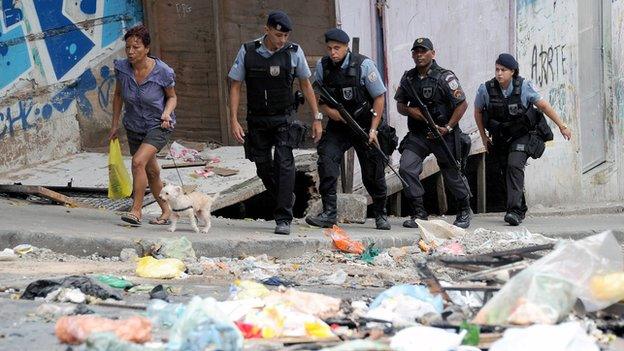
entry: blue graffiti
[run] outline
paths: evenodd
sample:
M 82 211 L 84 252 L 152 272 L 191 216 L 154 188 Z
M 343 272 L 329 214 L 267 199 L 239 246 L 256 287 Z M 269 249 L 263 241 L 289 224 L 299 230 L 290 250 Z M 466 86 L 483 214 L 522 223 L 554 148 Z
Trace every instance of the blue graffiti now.
M 77 64 L 81 59 L 85 57 L 94 46 L 94 43 L 69 19 L 63 13 L 63 0 L 34 0 L 34 3 L 42 31 L 47 31 L 61 27 L 66 28 L 71 28 L 71 30 L 55 35 L 46 36 L 44 40 L 57 78 L 59 80 Z
M 100 74 L 102 78 L 102 82 L 98 85 L 98 99 L 99 105 L 102 110 L 109 115 L 112 115 L 112 111 L 110 110 L 109 105 L 113 91 L 116 83 L 115 76 L 110 74 L 110 68 L 107 66 L 103 66 L 100 71 Z
M 19 42 L 16 44 L 8 44 L 19 38 L 23 38 L 24 34 L 22 26 L 19 26 L 6 33 L 0 33 L 0 73 L 0 89 L 3 88 L 12 83 L 23 74 L 30 70 L 31 66 L 31 59 L 30 61 L 28 46 L 26 42 Z
M 110 16 L 130 14 L 132 19 L 126 25 L 130 27 L 134 26 L 142 17 L 141 5 L 135 0 L 109 0 L 104 2 L 104 17 Z M 113 43 L 123 35 L 123 25 L 121 21 L 114 21 L 102 24 L 102 49 Z
M 97 0 L 82 0 L 80 6 L 81 10 L 83 13 L 91 15 L 95 14 L 97 5 Z
M 34 126 L 34 121 L 40 118 L 46 121 L 50 120 L 55 110 L 62 113 L 66 112 L 74 101 L 79 111 L 86 117 L 92 117 L 93 113 L 93 108 L 91 103 L 86 96 L 87 93 L 96 89 L 97 85 L 96 80 L 91 70 L 89 68 L 74 82 L 55 95 L 49 103 L 45 103 L 42 107 L 35 106 L 32 99 L 20 100 L 17 105 L 17 110 L 10 106 L 0 111 L 0 140 L 6 136 L 13 136 L 18 125 L 23 130 L 28 130 Z M 29 119 L 34 113 L 33 117 Z
M 33 125 L 28 122 L 28 118 L 32 112 L 34 104 L 33 104 L 32 100 L 23 100 L 18 102 L 18 106 L 19 112 L 15 115 L 11 107 L 7 107 L 4 113 L 0 110 L 0 124 L 5 124 L 0 132 L 0 140 L 7 134 L 13 137 L 16 127 L 15 129 L 14 125 L 19 122 L 22 130 L 26 130 L 30 129 Z
M 2 10 L 4 14 L 4 18 L 6 27 L 10 27 L 15 24 L 23 20 L 23 15 L 22 10 L 14 7 L 13 0 L 2 0 Z
M 97 85 L 96 80 L 91 70 L 86 70 L 76 81 L 69 86 L 65 88 L 54 96 L 51 101 L 54 108 L 60 112 L 66 112 L 73 101 L 77 101 L 77 106 L 82 113 L 87 117 L 91 117 L 93 113 L 93 108 L 90 102 L 86 96 L 86 92 L 96 89 Z

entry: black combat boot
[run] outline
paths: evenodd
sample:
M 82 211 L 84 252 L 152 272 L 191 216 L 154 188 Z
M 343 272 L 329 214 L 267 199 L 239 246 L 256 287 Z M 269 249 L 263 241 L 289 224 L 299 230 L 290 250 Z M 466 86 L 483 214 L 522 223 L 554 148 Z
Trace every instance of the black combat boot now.
M 505 216 L 504 217 L 504 221 L 508 223 L 511 226 L 517 226 L 521 223 L 523 218 L 519 215 L 514 212 L 507 212 Z
M 376 229 L 381 230 L 390 230 L 391 226 L 389 222 L 387 217 L 386 206 L 386 197 L 382 198 L 378 198 L 373 200 L 373 212 L 375 216 L 375 221 Z
M 472 218 L 472 211 L 470 207 L 470 200 L 469 198 L 467 199 L 460 202 L 462 202 L 462 206 L 458 213 L 457 212 L 456 218 L 453 224 L 458 227 L 465 229 L 469 227 L 470 226 L 470 222 Z
M 409 228 L 417 228 L 418 226 L 416 219 L 424 220 L 428 220 L 428 214 L 424 208 L 424 206 L 422 198 L 418 198 L 412 201 L 413 214 L 410 217 L 410 219 L 404 221 L 402 226 Z
M 337 195 L 328 195 L 322 197 L 323 212 L 316 216 L 310 216 L 306 217 L 306 223 L 313 226 L 325 228 L 329 228 L 337 223 Z

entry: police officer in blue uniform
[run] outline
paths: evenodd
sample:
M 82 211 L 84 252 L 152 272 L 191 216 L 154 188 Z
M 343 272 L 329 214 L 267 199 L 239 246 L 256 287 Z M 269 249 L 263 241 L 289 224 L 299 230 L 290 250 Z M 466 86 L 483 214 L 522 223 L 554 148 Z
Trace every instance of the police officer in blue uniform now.
M 539 95 L 532 82 L 519 76 L 519 68 L 518 63 L 512 55 L 503 52 L 497 59 L 495 65 L 495 77 L 479 86 L 475 102 L 474 116 L 482 139 L 488 151 L 493 151 L 500 164 L 505 180 L 507 199 L 507 209 L 504 220 L 512 226 L 518 226 L 524 218 L 527 210 L 524 194 L 524 171 L 528 157 L 540 158 L 545 148 L 544 141 L 552 140 L 553 136 L 542 114 L 549 117 L 558 127 L 563 137 L 568 140 L 571 138 L 571 131 L 548 102 Z M 491 136 L 485 134 L 486 128 Z
M 284 11 L 274 11 L 269 14 L 263 36 L 242 45 L 228 76 L 231 80 L 230 95 L 230 127 L 233 137 L 239 142 L 244 144 L 246 157 L 256 164 L 258 174 L 269 193 L 275 198 L 276 206 L 274 213 L 276 223 L 275 234 L 290 235 L 290 225 L 293 218 L 292 209 L 294 202 L 295 164 L 292 150 L 303 140 L 305 133 L 305 126 L 295 119 L 294 110 L 297 103 L 292 89 L 294 80 L 298 78 L 303 93 L 310 106 L 315 117 L 312 127 L 312 136 L 317 143 L 322 133 L 322 127 L 314 93 L 309 79 L 311 73 L 302 48 L 296 44 L 287 41 L 292 29 L 292 22 Z M 247 96 L 247 134 L 238 121 L 238 108 L 243 80 L 246 84 Z M 274 146 L 274 152 L 271 156 L 271 150 Z
M 373 61 L 365 56 L 350 52 L 348 44 L 350 39 L 347 33 L 335 27 L 324 34 L 328 54 L 317 62 L 315 79 L 323 84 L 338 101 L 345 107 L 358 123 L 369 135 L 369 142 L 378 144 L 378 129 L 381 125 L 385 99 L 386 88 Z M 320 107 L 324 115 L 329 117 L 326 130 L 318 145 L 318 168 L 320 184 L 319 189 L 322 198 L 323 212 L 316 216 L 308 216 L 305 221 L 311 225 L 321 227 L 331 227 L 337 221 L 337 180 L 340 173 L 340 165 L 345 151 L 353 147 L 357 155 L 361 167 L 363 184 L 373 200 L 373 210 L 376 228 L 382 230 L 392 229 L 386 214 L 386 196 L 387 190 L 383 162 L 380 156 L 366 146 L 364 142 L 358 142 L 355 135 L 342 119 L 339 111 L 321 102 Z
M 439 66 L 435 60 L 435 52 L 431 40 L 427 38 L 417 38 L 411 50 L 416 67 L 405 73 L 395 96 L 398 112 L 408 117 L 408 133 L 402 141 L 399 149 L 401 155 L 399 172 L 411 186 L 403 191 L 411 206 L 411 218 L 403 222 L 404 227 L 417 228 L 416 219 L 427 220 L 428 216 L 423 204 L 424 189 L 419 178 L 423 168 L 423 160 L 432 152 L 435 156 L 446 184 L 460 207 L 453 225 L 465 228 L 469 227 L 472 216 L 470 205 L 471 194 L 464 175 L 453 166 L 440 145 L 434 140 L 428 130 L 425 118 L 419 108 L 415 106 L 403 84 L 411 84 L 413 89 L 427 107 L 433 118 L 441 135 L 451 150 L 457 150 L 455 157 L 465 156 L 469 150 L 470 142 L 467 135 L 462 134 L 458 124 L 467 108 L 464 93 L 455 74 L 451 71 Z

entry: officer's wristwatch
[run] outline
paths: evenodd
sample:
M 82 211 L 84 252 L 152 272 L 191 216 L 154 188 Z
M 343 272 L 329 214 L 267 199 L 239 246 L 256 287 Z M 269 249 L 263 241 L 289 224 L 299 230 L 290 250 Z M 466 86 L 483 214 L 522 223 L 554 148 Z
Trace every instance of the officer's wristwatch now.
M 323 119 L 323 114 L 320 112 L 318 112 L 315 116 L 315 120 L 318 121 L 322 121 Z
M 448 133 L 449 133 L 453 131 L 453 129 L 450 125 L 446 125 L 445 128 L 447 129 Z

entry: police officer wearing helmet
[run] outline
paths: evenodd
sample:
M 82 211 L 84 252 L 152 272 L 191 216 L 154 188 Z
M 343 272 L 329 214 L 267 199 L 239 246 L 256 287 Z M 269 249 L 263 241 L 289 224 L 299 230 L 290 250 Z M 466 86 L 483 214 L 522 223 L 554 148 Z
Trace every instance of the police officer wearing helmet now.
M 322 126 L 318 118 L 318 109 L 315 96 L 309 79 L 311 73 L 303 51 L 299 45 L 287 41 L 292 29 L 292 23 L 287 14 L 281 11 L 274 11 L 269 14 L 265 28 L 265 35 L 242 45 L 228 76 L 231 80 L 230 95 L 230 127 L 233 137 L 239 142 L 245 144 L 245 153 L 247 158 L 256 164 L 258 174 L 266 188 L 276 201 L 274 213 L 276 223 L 275 234 L 290 235 L 290 225 L 293 217 L 292 210 L 294 203 L 295 164 L 292 149 L 298 146 L 305 136 L 305 127 L 295 119 L 294 110 L 297 103 L 292 89 L 294 78 L 298 78 L 303 93 L 310 106 L 315 117 L 312 127 L 312 136 L 317 143 L 322 133 Z M 247 95 L 247 134 L 238 121 L 238 108 L 242 83 L 245 80 Z M 275 147 L 273 156 L 270 152 Z
M 400 173 L 411 186 L 403 191 L 412 208 L 411 218 L 404 222 L 403 226 L 413 228 L 417 227 L 416 219 L 427 220 L 428 216 L 423 204 L 424 189 L 419 178 L 423 168 L 423 160 L 432 152 L 435 156 L 446 184 L 460 207 L 453 225 L 465 228 L 469 227 L 472 216 L 470 205 L 471 194 L 464 175 L 454 167 L 444 152 L 443 148 L 428 130 L 425 117 L 410 96 L 404 84 L 410 84 L 430 112 L 442 137 L 457 158 L 466 157 L 470 146 L 469 138 L 461 131 L 458 124 L 467 108 L 464 93 L 455 74 L 451 71 L 441 67 L 436 62 L 433 44 L 429 38 L 417 38 L 411 50 L 416 67 L 405 72 L 395 96 L 398 112 L 408 117 L 408 133 L 402 141 L 399 150 L 401 152 Z
M 504 53 L 497 58 L 495 65 L 495 77 L 479 86 L 475 102 L 474 116 L 482 139 L 488 151 L 493 151 L 501 166 L 505 181 L 507 197 L 506 212 L 504 220 L 512 226 L 518 226 L 524 218 L 527 210 L 524 194 L 524 170 L 528 157 L 539 158 L 545 150 L 544 142 L 553 139 L 553 135 L 544 118 L 543 114 L 549 117 L 558 127 L 563 137 L 568 141 L 571 137 L 571 131 L 548 102 L 539 95 L 532 82 L 519 76 L 519 70 L 518 63 L 512 55 Z M 489 130 L 490 138 L 486 134 L 485 129 Z
M 386 88 L 376 67 L 372 60 L 362 55 L 349 51 L 349 36 L 342 30 L 335 28 L 325 32 L 327 55 L 318 61 L 316 69 L 315 79 L 323 84 L 337 101 L 341 103 L 368 134 L 370 143 L 378 143 L 378 129 L 382 121 L 382 115 L 384 108 Z M 321 102 L 320 107 L 323 113 L 329 117 L 326 130 L 318 145 L 318 168 L 320 184 L 319 189 L 322 198 L 323 212 L 316 216 L 308 216 L 305 221 L 311 225 L 321 227 L 330 227 L 337 222 L 337 180 L 340 173 L 340 165 L 345 151 L 353 147 L 360 163 L 363 183 L 373 200 L 373 207 L 376 229 L 389 230 L 391 227 L 386 215 L 386 186 L 383 160 L 363 142 L 358 142 L 355 134 L 342 119 L 338 110 L 326 105 Z

